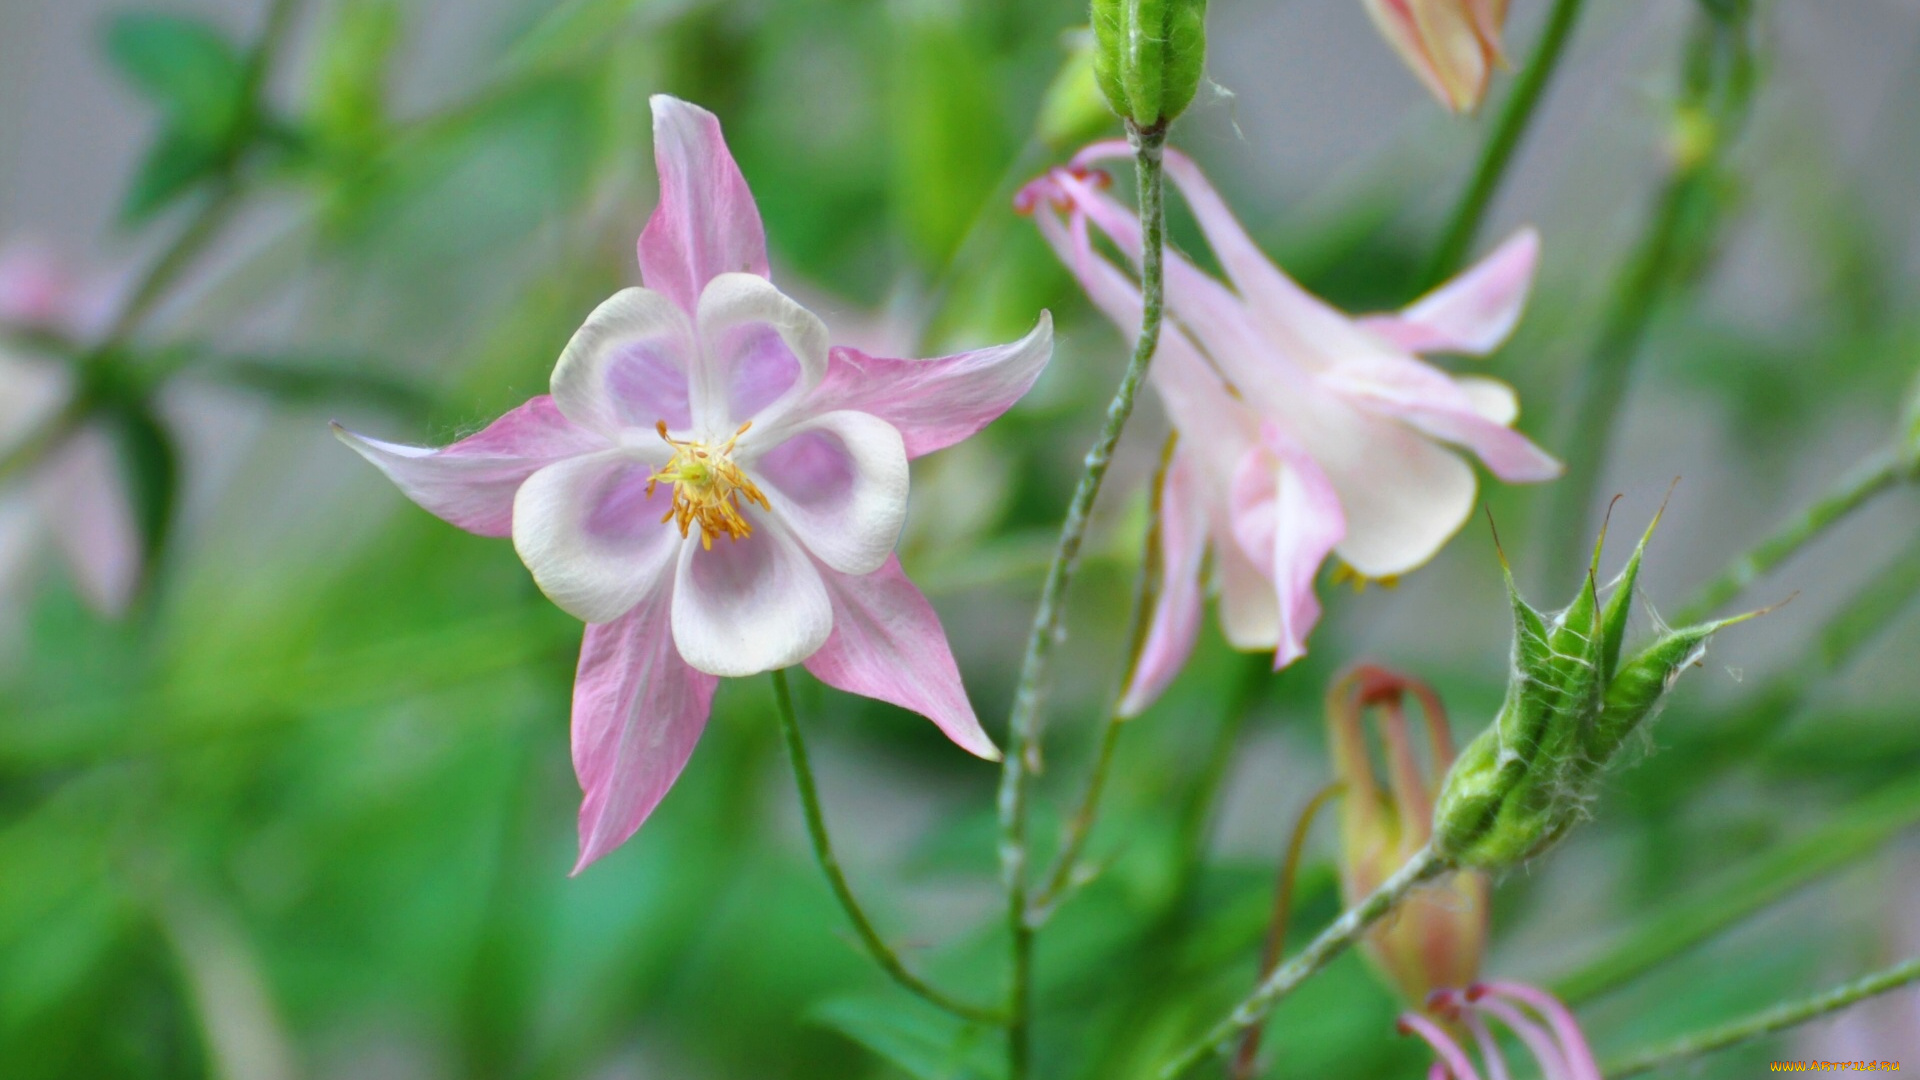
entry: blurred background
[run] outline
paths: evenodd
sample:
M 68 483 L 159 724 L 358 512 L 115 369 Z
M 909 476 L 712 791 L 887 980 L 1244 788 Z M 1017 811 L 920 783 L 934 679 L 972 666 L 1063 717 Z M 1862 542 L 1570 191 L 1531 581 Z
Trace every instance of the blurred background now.
M 114 420 L 147 554 L 144 587 L 121 619 L 98 616 L 50 545 L 23 542 L 0 602 L 0 1075 L 11 1077 L 430 1078 L 976 1078 L 1000 1076 L 998 1038 L 929 1010 L 871 969 L 810 859 L 763 679 L 727 682 L 694 763 L 636 839 L 577 878 L 566 710 L 580 628 L 539 596 L 507 543 L 471 537 L 419 511 L 329 435 L 328 419 L 395 441 L 444 444 L 541 390 L 562 343 L 597 301 L 636 278 L 632 244 L 654 200 L 647 94 L 667 91 L 715 110 L 765 215 L 777 281 L 822 314 L 841 342 L 912 356 L 1010 339 L 1051 308 L 1061 344 L 1042 384 L 982 437 L 918 463 L 904 558 L 947 624 L 975 705 L 997 736 L 1053 532 L 1125 350 L 1009 204 L 1014 186 L 1116 126 L 1052 93 L 1085 12 L 1076 0 L 179 0 L 10 0 L 0 8 L 0 252 L 66 269 L 67 324 L 8 340 L 15 352 L 58 352 L 63 334 L 112 343 Z M 1896 488 L 1755 587 L 1749 603 L 1795 602 L 1722 638 L 1570 841 L 1497 888 L 1488 972 L 1551 986 L 1575 1004 L 1604 1058 L 1920 951 L 1920 603 L 1920 498 Z M 1757 88 L 1682 236 L 1683 271 L 1650 325 L 1601 494 L 1632 535 L 1681 476 L 1642 579 L 1648 610 L 1675 608 L 1734 554 L 1886 441 L 1920 364 L 1920 1 L 1760 5 Z M 1334 590 L 1307 660 L 1275 678 L 1208 635 L 1174 691 L 1128 729 L 1093 853 L 1103 870 L 1048 926 L 1039 951 L 1040 1075 L 1113 1080 L 1147 1072 L 1251 985 L 1279 857 L 1301 806 L 1329 777 L 1320 697 L 1337 669 L 1366 657 L 1435 682 L 1464 741 L 1490 717 L 1504 685 L 1509 628 L 1489 531 L 1479 521 L 1397 589 Z M 1445 116 L 1376 36 L 1357 0 L 1214 0 L 1209 86 L 1176 132 L 1280 264 L 1350 311 L 1404 305 L 1489 123 Z M 1562 403 L 1685 138 L 1682 55 L 1697 0 L 1592 4 L 1477 250 L 1529 222 L 1544 234 L 1542 277 L 1518 337 L 1484 367 L 1520 387 L 1524 430 L 1553 451 Z M 974 1001 L 1000 993 L 1003 950 L 993 838 L 994 768 L 958 753 L 918 717 L 798 681 L 831 822 L 856 888 L 912 964 Z M 1166 428 L 1150 403 L 1127 435 L 1068 618 L 1036 835 L 1047 838 L 1079 783 L 1117 679 L 1150 474 Z M 1391 1033 L 1397 1001 L 1351 956 L 1276 1012 L 1268 1076 L 1416 1077 L 1427 1053 Z M 1686 1075 L 1745 1078 L 1780 1056 L 1920 1060 L 1920 1002 L 1910 990 L 1796 1034 L 1701 1060 Z M 1570 595 L 1538 528 L 1541 492 L 1485 486 L 1487 505 L 1536 603 Z M 1294 917 L 1309 928 L 1337 911 L 1331 827 L 1310 844 Z M 1508 45 L 1524 57 L 1547 5 L 1514 0 Z M 1174 241 L 1203 250 L 1180 207 Z M 230 107 L 251 78 L 259 108 Z

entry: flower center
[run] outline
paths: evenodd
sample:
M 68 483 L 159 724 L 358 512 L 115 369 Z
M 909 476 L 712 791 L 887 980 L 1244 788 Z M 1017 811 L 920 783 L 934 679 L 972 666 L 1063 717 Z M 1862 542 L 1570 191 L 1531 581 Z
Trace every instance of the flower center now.
M 764 509 L 771 509 L 764 495 L 730 458 L 737 441 L 752 425 L 749 420 L 724 442 L 714 446 L 695 440 L 676 440 L 670 436 L 664 419 L 657 423 L 657 432 L 675 451 L 664 467 L 649 476 L 647 493 L 650 498 L 657 483 L 665 482 L 673 486 L 673 504 L 661 521 L 676 521 L 683 540 L 688 536 L 691 523 L 699 523 L 703 549 L 711 549 L 715 534 L 722 534 L 735 541 L 752 533 L 752 526 L 740 513 L 736 500 L 743 499 Z

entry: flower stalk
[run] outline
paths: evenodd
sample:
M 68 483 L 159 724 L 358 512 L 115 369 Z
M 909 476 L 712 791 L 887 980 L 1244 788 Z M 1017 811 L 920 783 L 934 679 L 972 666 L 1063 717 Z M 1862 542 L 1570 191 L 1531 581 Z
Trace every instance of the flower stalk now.
M 1144 247 L 1142 263 L 1143 318 L 1136 345 L 1072 497 L 1035 614 L 1009 718 L 1010 747 L 1004 759 L 998 798 L 1001 872 L 1007 893 L 1011 952 L 1011 979 L 1008 997 L 1010 1080 L 1024 1080 L 1029 1074 L 1033 928 L 1029 919 L 1028 868 L 1028 825 L 1031 778 L 1040 768 L 1040 713 L 1048 667 L 1061 630 L 1065 597 L 1095 502 L 1158 343 L 1163 314 L 1164 182 L 1162 159 L 1165 128 L 1144 128 L 1130 122 L 1127 128 L 1135 156 Z
M 911 972 L 883 939 L 853 893 L 832 846 L 805 742 L 799 727 L 785 670 L 771 672 L 778 719 L 794 772 L 795 780 L 814 855 L 836 898 L 871 958 L 888 976 L 905 989 L 937 1007 L 971 1022 L 996 1025 L 1005 1021 L 998 1013 L 962 1002 L 942 992 Z
M 1430 846 L 1420 850 L 1369 896 L 1343 913 L 1294 958 L 1275 970 L 1257 989 L 1199 1039 L 1171 1058 L 1158 1074 L 1161 1080 L 1178 1080 L 1209 1055 L 1246 1030 L 1263 1021 L 1273 1008 L 1313 975 L 1333 961 L 1424 884 L 1455 868 Z
M 1459 268 L 1477 236 L 1487 210 L 1501 186 L 1513 158 L 1528 129 L 1582 13 L 1585 0 L 1556 0 L 1540 39 L 1520 76 L 1516 79 L 1485 142 L 1473 177 L 1451 214 L 1440 243 L 1429 260 L 1422 277 L 1422 292 L 1437 286 Z
M 1620 1080 L 1802 1025 L 1859 1003 L 1920 981 L 1920 957 L 1915 957 L 1883 970 L 1801 1000 L 1780 1004 L 1719 1026 L 1696 1032 L 1607 1064 L 1603 1069 L 1606 1080 Z

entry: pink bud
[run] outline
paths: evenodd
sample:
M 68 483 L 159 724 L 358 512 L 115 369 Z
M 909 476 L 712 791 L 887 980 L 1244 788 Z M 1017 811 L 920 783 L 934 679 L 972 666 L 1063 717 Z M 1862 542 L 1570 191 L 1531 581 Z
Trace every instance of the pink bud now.
M 1431 92 L 1452 112 L 1473 110 L 1484 96 L 1493 66 L 1506 62 L 1500 41 L 1508 0 L 1363 0 L 1369 14 L 1386 39 Z
M 1404 864 L 1431 837 L 1434 800 L 1454 756 L 1446 714 L 1435 692 L 1426 684 L 1377 666 L 1360 665 L 1336 681 L 1328 693 L 1327 713 L 1335 770 L 1345 789 L 1340 808 L 1342 843 L 1341 874 L 1343 892 L 1349 904 L 1362 900 Z M 1474 983 L 1484 950 L 1489 886 L 1484 874 L 1464 871 L 1412 897 L 1363 939 L 1364 952 L 1411 1005 L 1424 1006 L 1437 991 Z M 1408 696 L 1419 702 L 1427 736 L 1424 756 L 1414 745 L 1406 709 Z M 1376 774 L 1374 748 L 1370 745 L 1368 717 L 1375 718 L 1380 755 L 1387 776 L 1384 786 Z

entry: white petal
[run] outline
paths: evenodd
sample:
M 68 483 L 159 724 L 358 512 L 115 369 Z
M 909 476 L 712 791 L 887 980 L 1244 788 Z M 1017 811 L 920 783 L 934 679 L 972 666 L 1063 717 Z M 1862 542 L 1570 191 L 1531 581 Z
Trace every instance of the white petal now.
M 820 576 L 804 549 L 775 521 L 769 519 L 740 541 L 716 538 L 710 550 L 696 543 L 685 544 L 679 561 L 671 612 L 674 639 L 684 660 L 693 667 L 714 676 L 741 677 L 790 666 L 808 658 L 827 640 L 832 628 L 832 604 Z
M 522 483 L 514 502 L 512 525 L 515 548 L 544 593 L 565 611 L 589 623 L 611 622 L 631 609 L 672 565 L 672 557 L 684 543 L 675 526 L 660 520 L 671 504 L 671 485 L 660 484 L 650 498 L 647 494 L 648 478 L 662 460 L 649 460 L 634 450 L 615 450 L 573 458 L 544 467 Z
M 906 516 L 909 479 L 907 457 L 902 436 L 892 425 L 870 414 L 838 410 L 793 425 L 786 440 L 743 463 L 784 523 L 822 561 L 841 574 L 864 575 L 880 569 L 894 549 Z
M 1467 396 L 1475 412 L 1491 423 L 1511 427 L 1519 416 L 1519 404 L 1516 392 L 1509 384 L 1493 378 L 1482 376 L 1454 376 L 1453 381 Z
M 676 432 L 688 429 L 692 418 L 688 405 L 688 371 L 696 350 L 688 315 L 663 294 L 640 288 L 627 288 L 596 307 L 566 346 L 551 377 L 554 402 L 569 421 L 615 438 L 622 430 L 650 430 L 662 419 Z
M 1465 461 L 1422 435 L 1390 419 L 1367 416 L 1356 422 L 1350 440 L 1339 446 L 1324 440 L 1311 446 L 1316 458 L 1331 480 L 1347 518 L 1347 534 L 1334 551 L 1357 571 L 1372 578 L 1403 574 L 1427 562 L 1470 516 L 1476 492 L 1475 473 Z
M 1229 644 L 1242 651 L 1268 651 L 1277 648 L 1280 630 L 1278 602 L 1274 586 L 1264 570 L 1251 562 L 1231 535 L 1230 526 L 1223 524 L 1215 527 L 1215 578 L 1222 631 Z
M 745 273 L 729 273 L 716 276 L 702 292 L 696 317 L 701 344 L 700 357 L 693 372 L 692 395 L 695 426 L 710 438 L 724 438 L 746 421 L 753 421 L 766 438 L 768 427 L 796 401 L 819 385 L 827 371 L 829 339 L 825 324 L 762 277 Z

